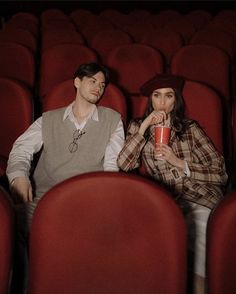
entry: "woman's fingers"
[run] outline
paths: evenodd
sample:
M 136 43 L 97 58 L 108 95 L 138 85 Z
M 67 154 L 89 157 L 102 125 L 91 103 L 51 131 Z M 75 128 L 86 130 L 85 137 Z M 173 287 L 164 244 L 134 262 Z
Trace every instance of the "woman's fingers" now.
M 167 116 L 165 112 L 166 111 L 153 111 L 152 114 L 152 123 L 155 124 L 163 122 L 166 120 Z

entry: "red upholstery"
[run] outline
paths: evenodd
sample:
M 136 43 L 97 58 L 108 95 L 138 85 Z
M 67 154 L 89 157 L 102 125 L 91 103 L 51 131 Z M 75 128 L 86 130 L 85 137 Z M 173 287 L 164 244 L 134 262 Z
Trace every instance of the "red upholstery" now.
M 233 158 L 236 164 L 236 101 L 234 100 L 232 104 L 232 133 L 233 141 L 232 139 L 233 145 Z
M 0 50 L 0 77 L 12 78 L 19 81 L 23 83 L 31 89 L 33 89 L 35 80 L 35 62 L 33 54 L 26 47 L 16 43 L 9 43 L 5 42 L 1 43 Z
M 236 16 L 235 10 L 233 9 L 223 9 L 221 10 L 215 15 L 214 20 L 221 21 L 228 21 L 235 24 L 236 22 L 235 18 Z
M 149 45 L 159 50 L 163 55 L 165 59 L 166 64 L 168 67 L 170 63 L 173 56 L 180 48 L 184 46 L 184 40 L 182 36 L 178 33 L 174 31 L 169 30 L 162 28 L 163 29 L 158 28 L 160 29 L 151 30 L 147 32 L 142 40 L 142 43 Z
M 11 270 L 12 268 L 13 246 L 14 223 L 14 218 L 13 209 L 10 202 L 9 197 L 4 189 L 0 186 L 0 228 L 1 226 L 0 233 L 0 253 L 1 251 L 0 258 L 0 293 L 5 294 L 9 293 L 10 277 Z
M 236 38 L 236 26 L 235 18 L 233 23 L 229 20 L 231 19 L 224 19 L 226 20 L 214 18 L 211 22 L 210 21 L 206 27 L 206 29 L 213 29 L 226 32 L 227 33 L 231 35 L 235 38 Z M 234 41 L 236 42 L 235 39 Z
M 163 58 L 159 52 L 153 48 L 146 45 L 140 44 L 129 44 L 127 45 L 122 45 L 112 50 L 108 56 L 107 61 L 108 66 L 114 71 L 114 77 L 118 85 L 119 85 L 126 91 L 130 94 L 135 94 L 139 93 L 139 89 L 141 85 L 152 77 L 157 73 L 163 73 Z
M 225 31 L 219 29 L 219 28 L 220 27 L 216 28 L 210 27 L 212 28 L 206 28 L 202 30 L 197 31 L 192 37 L 190 41 L 190 44 L 204 44 L 219 48 L 223 50 L 226 54 L 227 53 L 233 62 L 235 58 L 236 48 L 234 48 L 235 44 L 235 40 L 233 36 Z
M 2 113 L 0 117 L 0 156 L 0 160 L 1 170 L 5 171 L 7 159 L 10 151 L 14 142 L 20 134 L 21 135 L 29 126 L 33 120 L 32 94 L 25 88 L 23 86 L 12 80 L 3 78 L 0 78 L 0 109 L 2 109 Z
M 192 23 L 196 29 L 197 30 L 201 29 L 207 25 L 212 19 L 213 17 L 209 11 L 201 9 L 195 9 L 197 10 L 192 10 L 188 12 L 185 16 L 191 23 L 192 21 Z
M 136 118 L 140 118 L 143 117 L 144 114 L 148 103 L 148 97 L 141 95 L 132 95 L 131 97 L 130 95 L 130 100 L 131 106 L 130 106 L 132 110 L 132 119 Z
M 57 8 L 49 8 L 47 9 L 42 11 L 41 16 L 40 14 L 40 18 L 42 25 L 43 25 L 51 21 L 52 20 L 68 20 L 69 18 L 66 13 L 62 10 Z
M 68 18 L 69 19 L 53 19 L 49 20 L 42 25 L 41 28 L 41 33 L 44 34 L 44 32 L 51 31 L 63 30 L 67 30 L 68 31 L 68 35 L 71 31 L 76 31 L 76 28 L 73 22 Z
M 33 219 L 30 237 L 29 294 L 65 293 L 102 294 L 118 293 L 116 294 L 159 293 L 184 294 L 186 287 L 186 230 L 184 218 L 180 210 L 168 193 L 156 184 L 141 177 L 125 173 L 111 172 L 97 172 L 85 174 L 71 178 L 51 189 L 39 203 Z
M 37 38 L 38 38 L 39 34 L 39 23 L 32 18 L 31 20 L 29 17 L 22 16 L 22 15 L 20 16 L 16 14 L 4 23 L 4 29 L 19 28 L 26 30 L 30 32 Z
M 78 9 L 74 10 L 69 14 L 70 18 L 76 26 L 80 32 L 89 22 L 90 18 L 93 19 L 94 13 L 89 10 L 85 9 Z
M 181 75 L 190 80 L 198 81 L 206 84 L 212 87 L 221 94 L 225 101 L 229 101 L 230 97 L 229 73 L 230 71 L 230 60 L 226 53 L 224 53 L 221 49 L 217 48 L 207 45 L 189 45 L 183 47 L 173 56 L 171 66 L 171 71 L 172 73 Z
M 28 48 L 31 52 L 35 54 L 37 50 L 37 42 L 35 36 L 30 32 L 24 29 L 18 28 L 14 28 L 14 27 L 7 30 L 5 30 L 1 31 L 0 36 L 0 42 L 11 42 L 19 44 L 24 46 Z
M 51 92 L 44 98 L 42 105 L 43 111 L 46 111 L 61 107 L 64 107 L 71 103 L 75 98 L 75 89 L 73 84 L 73 80 L 66 80 L 53 88 Z M 112 108 L 120 113 L 125 124 L 127 120 L 127 106 L 126 99 L 121 91 L 115 85 L 110 83 L 106 88 L 104 94 L 98 104 L 103 106 Z
M 159 12 L 160 13 L 154 14 L 152 15 L 151 20 L 152 24 L 157 28 L 163 27 L 171 20 L 176 20 L 182 17 L 182 14 L 176 10 L 174 9 L 164 9 Z
M 85 44 L 84 38 L 83 37 L 80 33 L 75 30 L 69 29 L 70 30 L 63 28 L 56 28 L 52 30 L 47 30 L 42 33 L 42 46 L 41 50 L 43 51 L 54 46 L 67 43 L 78 44 Z
M 149 21 L 150 19 L 151 14 L 150 11 L 146 10 L 145 8 L 143 9 L 134 9 L 136 8 L 133 9 L 129 12 L 128 17 L 132 19 L 133 23 L 137 23 L 141 21 Z
M 53 87 L 61 82 L 66 80 L 72 78 L 74 73 L 80 64 L 90 62 L 97 61 L 97 56 L 93 50 L 89 48 L 79 44 L 61 44 L 48 49 L 44 51 L 41 58 L 40 81 L 40 97 L 43 98 Z
M 107 62 L 106 60 L 111 50 L 121 45 L 133 43 L 133 41 L 130 35 L 123 31 L 119 29 L 114 29 L 110 28 L 108 29 L 102 30 L 97 33 L 91 40 L 90 46 L 97 51 L 97 52 L 101 58 L 102 62 L 106 64 Z
M 91 42 L 94 37 L 95 37 L 97 33 L 108 28 L 115 28 L 115 27 L 112 22 L 111 22 L 107 19 L 100 17 L 102 16 L 96 15 L 95 14 L 89 17 L 89 22 L 87 22 L 86 26 L 85 26 L 80 29 L 87 42 L 89 46 L 91 46 Z
M 79 8 L 81 9 L 76 9 L 71 11 L 70 15 L 70 19 L 72 19 L 76 24 L 76 20 L 81 21 L 81 22 L 86 21 L 89 17 L 94 15 L 92 11 L 87 9 L 85 9 Z
M 108 20 L 114 24 L 115 26 L 116 27 L 123 30 L 124 26 L 129 24 L 133 23 L 133 19 L 129 17 L 129 15 L 120 11 L 116 9 L 111 8 L 107 8 L 107 9 L 102 10 L 99 15 L 103 18 L 107 19 Z
M 153 25 L 149 21 L 145 21 L 140 19 L 140 20 L 127 25 L 128 24 L 124 25 L 122 29 L 132 36 L 132 37 L 136 43 L 142 43 L 142 39 L 144 38 L 147 33 L 153 29 Z
M 236 221 L 236 190 L 229 193 L 210 216 L 208 224 L 207 241 L 207 270 L 208 294 L 231 294 L 236 293 L 236 281 L 235 277 L 236 265 L 236 235 L 235 231 Z
M 187 18 L 183 17 L 180 18 L 171 20 L 170 20 L 165 24 L 164 28 L 178 32 L 184 38 L 186 45 L 193 35 L 195 33 L 196 29 L 192 23 Z
M 0 177 L 5 175 L 6 170 L 7 166 L 7 159 L 9 159 L 5 156 L 0 154 Z
M 30 21 L 35 22 L 36 25 L 39 25 L 39 20 L 37 16 L 31 12 L 27 11 L 28 12 L 24 11 L 24 12 L 22 11 L 20 12 L 18 12 L 12 15 L 11 17 L 14 19 L 16 18 L 21 19 L 25 19 Z
M 212 46 L 200 44 L 195 45 L 190 45 L 183 47 L 173 56 L 171 65 L 171 69 L 172 73 L 181 75 L 190 80 L 197 81 L 201 82 L 213 88 L 219 94 L 222 99 L 223 105 L 224 119 L 224 123 L 229 126 L 230 118 L 230 114 L 229 107 L 232 96 L 230 85 L 230 72 L 231 68 L 230 59 L 228 55 L 221 49 Z M 226 136 L 225 137 L 227 144 L 227 157 L 230 158 L 232 157 L 231 139 L 229 129 L 228 127 L 225 131 Z
M 186 81 L 183 91 L 183 95 L 185 99 L 186 105 L 186 114 L 191 118 L 197 120 L 203 129 L 206 133 L 211 139 L 215 145 L 219 152 L 223 153 L 224 150 L 223 145 L 223 133 L 222 129 L 223 125 L 222 118 L 223 114 L 222 107 L 222 103 L 219 95 L 214 90 L 207 86 L 203 84 L 196 82 L 190 81 Z

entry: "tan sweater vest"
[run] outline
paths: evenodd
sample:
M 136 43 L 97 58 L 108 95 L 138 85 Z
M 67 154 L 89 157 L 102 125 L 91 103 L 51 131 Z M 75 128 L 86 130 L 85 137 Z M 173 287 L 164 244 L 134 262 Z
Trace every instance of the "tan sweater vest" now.
M 120 114 L 111 109 L 103 107 L 98 107 L 98 115 L 99 121 L 95 121 L 91 119 L 88 120 L 83 130 L 85 132 L 80 139 L 77 140 L 78 148 L 76 152 L 70 154 L 69 147 L 70 144 L 73 140 L 73 134 L 76 129 L 73 123 L 68 118 L 63 121 L 63 116 L 66 108 L 45 112 L 42 117 L 43 150 L 33 176 L 35 184 L 36 192 L 37 197 L 41 196 L 53 186 L 58 183 L 66 179 L 76 175 L 88 172 L 103 170 L 103 166 L 105 151 L 111 136 L 115 130 L 120 119 Z

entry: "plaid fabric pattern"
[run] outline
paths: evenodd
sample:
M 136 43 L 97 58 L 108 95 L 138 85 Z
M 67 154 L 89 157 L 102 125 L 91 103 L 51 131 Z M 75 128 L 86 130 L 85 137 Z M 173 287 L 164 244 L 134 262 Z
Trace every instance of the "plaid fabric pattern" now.
M 226 173 L 225 164 L 223 156 L 217 152 L 211 141 L 197 123 L 193 123 L 187 130 L 184 135 L 182 140 L 178 139 L 173 129 L 171 130 L 170 145 L 177 157 L 186 160 L 190 171 L 190 176 L 187 177 L 184 172 L 165 161 L 158 160 L 155 156 L 154 151 L 154 128 L 150 126 L 148 140 L 138 133 L 138 130 L 141 122 L 131 121 L 128 127 L 126 142 L 118 157 L 118 166 L 124 171 L 129 171 L 139 167 L 142 159 L 149 174 L 156 180 L 168 188 L 172 193 L 174 197 L 179 199 L 180 201 L 184 199 L 207 207 L 212 209 L 223 196 L 224 191 L 224 187 L 227 181 L 228 177 Z

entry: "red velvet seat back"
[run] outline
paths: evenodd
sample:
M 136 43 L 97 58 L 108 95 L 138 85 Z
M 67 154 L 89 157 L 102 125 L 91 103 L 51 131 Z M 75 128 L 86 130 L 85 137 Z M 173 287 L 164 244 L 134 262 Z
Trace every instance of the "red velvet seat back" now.
M 208 294 L 220 294 L 224 293 L 231 294 L 236 293 L 236 281 L 235 277 L 236 265 L 236 235 L 235 231 L 236 221 L 236 191 L 234 190 L 228 194 L 211 215 L 208 222 L 207 245 L 207 270 Z
M 90 46 L 98 53 L 102 61 L 106 64 L 107 57 L 112 49 L 116 48 L 118 46 L 126 44 L 130 44 L 133 43 L 133 40 L 129 34 L 123 31 L 122 30 L 109 28 L 109 29 L 102 30 L 97 33 L 91 40 Z
M 29 294 L 67 293 L 100 294 L 121 293 L 133 294 L 140 293 L 161 293 L 184 294 L 186 281 L 186 229 L 183 216 L 176 204 L 167 192 L 152 182 L 138 176 L 114 172 L 95 172 L 74 177 L 52 188 L 39 203 L 33 219 L 30 238 Z
M 0 289 L 0 293 L 5 294 L 9 293 L 9 289 L 11 273 L 12 265 L 13 259 L 12 261 L 13 256 L 14 222 L 14 217 L 13 208 L 9 200 L 9 196 L 4 189 L 0 186 L 0 228 L 1 226 L 0 233 Z
M 187 79 L 204 83 L 214 88 L 222 97 L 225 102 L 230 100 L 230 79 L 229 75 L 230 71 L 230 60 L 226 53 L 222 50 L 218 48 L 207 45 L 199 45 L 190 45 L 182 47 L 172 58 L 171 71 L 174 74 L 178 74 L 183 76 Z
M 0 108 L 2 111 L 0 118 L 0 126 L 1 124 L 0 133 L 0 165 L 5 172 L 8 156 L 14 142 L 30 125 L 33 121 L 33 116 L 32 95 L 28 89 L 24 87 L 20 84 L 10 79 L 0 78 Z
M 40 77 L 40 81 L 39 94 L 42 99 L 53 87 L 62 82 L 73 77 L 74 72 L 75 72 L 80 64 L 84 63 L 93 62 L 97 62 L 97 56 L 93 50 L 85 46 L 78 44 L 61 44 L 48 49 L 43 52 L 41 59 Z
M 1 43 L 0 50 L 0 77 L 2 77 L 14 79 L 22 83 L 30 89 L 33 90 L 35 83 L 35 60 L 32 52 L 26 47 L 16 43 L 9 42 Z
M 198 121 L 201 126 L 206 133 L 212 141 L 219 152 L 223 154 L 224 150 L 224 146 L 226 142 L 223 141 L 224 137 L 222 127 L 223 129 L 223 111 L 222 102 L 219 95 L 214 90 L 207 86 L 203 84 L 196 82 L 190 81 L 186 81 L 183 91 L 183 95 L 185 100 L 186 106 L 186 112 L 187 116 Z
M 114 72 L 114 78 L 118 85 L 122 87 L 126 91 L 130 94 L 135 94 L 139 93 L 139 89 L 142 84 L 151 78 L 157 73 L 163 73 L 163 57 L 158 51 L 153 48 L 146 45 L 140 44 L 128 44 L 126 45 L 122 45 L 112 50 L 108 56 L 107 60 L 107 64 Z

